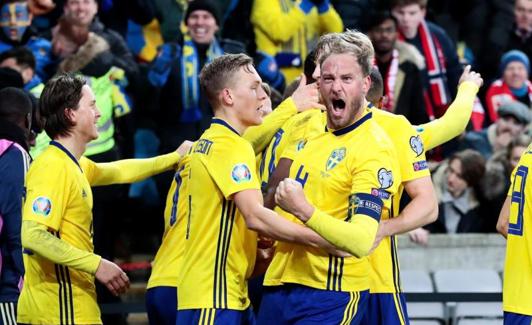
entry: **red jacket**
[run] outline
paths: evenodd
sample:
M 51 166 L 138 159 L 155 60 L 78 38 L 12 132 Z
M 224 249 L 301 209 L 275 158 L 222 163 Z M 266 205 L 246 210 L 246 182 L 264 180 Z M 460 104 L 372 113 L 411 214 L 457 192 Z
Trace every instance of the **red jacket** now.
M 497 112 L 499 107 L 504 103 L 510 101 L 516 101 L 517 99 L 510 89 L 508 85 L 504 83 L 502 79 L 498 79 L 492 83 L 487 92 L 486 97 L 486 102 L 488 111 L 488 115 L 492 123 L 498 119 L 498 116 Z M 526 84 L 528 88 L 528 95 L 531 102 L 532 102 L 532 83 L 528 80 L 526 80 Z

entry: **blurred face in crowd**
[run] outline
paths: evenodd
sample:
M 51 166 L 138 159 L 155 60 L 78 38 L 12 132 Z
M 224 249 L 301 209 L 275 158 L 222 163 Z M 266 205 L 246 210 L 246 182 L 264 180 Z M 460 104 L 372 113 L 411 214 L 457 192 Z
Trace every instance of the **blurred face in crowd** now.
M 97 13 L 98 9 L 97 5 L 96 0 L 67 0 L 64 6 L 64 16 L 68 19 L 70 23 L 77 25 L 85 26 L 89 26 L 92 22 Z
M 515 22 L 518 29 L 528 30 L 528 31 L 532 30 L 532 0 L 516 0 L 515 3 L 514 10 Z
M 392 12 L 398 22 L 398 27 L 405 37 L 409 39 L 416 36 L 418 27 L 425 17 L 426 9 L 421 7 L 417 4 L 411 4 L 404 6 L 398 6 L 393 8 Z
M 512 170 L 516 168 L 522 155 L 526 151 L 527 147 L 521 146 L 517 146 L 513 147 L 511 152 L 510 153 L 510 162 L 511 168 Z
M 215 38 L 215 34 L 219 28 L 217 24 L 214 16 L 209 12 L 205 10 L 194 10 L 189 16 L 186 22 L 188 33 L 193 40 L 195 42 L 199 44 L 208 44 L 212 42 Z
M 262 122 L 263 113 L 262 109 L 268 96 L 262 87 L 262 80 L 252 65 L 249 66 L 239 68 L 241 69 L 232 77 L 231 87 L 229 87 L 234 108 L 239 120 L 243 126 L 247 127 L 261 124 Z
M 31 24 L 32 19 L 32 15 L 29 11 L 27 1 L 21 1 L 17 2 L 5 4 L 0 8 L 0 25 L 5 35 L 10 39 L 14 41 L 20 41 L 22 37 L 27 29 Z
M 523 132 L 525 128 L 525 125 L 517 120 L 516 118 L 510 115 L 505 115 L 507 116 L 501 116 L 498 118 L 496 122 L 497 126 L 497 135 L 498 135 L 505 132 L 510 133 L 512 137 L 516 137 L 517 136 Z
M 447 183 L 447 189 L 450 194 L 455 198 L 461 196 L 463 192 L 467 189 L 468 185 L 466 181 L 463 179 L 462 170 L 462 166 L 461 161 L 457 159 L 452 159 L 449 164 L 446 171 Z
M 380 24 L 381 25 L 376 26 L 369 31 L 368 35 L 371 40 L 375 50 L 376 54 L 385 54 L 389 53 L 393 50 L 397 37 L 397 32 L 396 28 L 395 23 L 392 19 L 387 19 Z
M 528 80 L 528 72 L 526 66 L 522 63 L 518 61 L 514 61 L 507 64 L 507 65 L 503 73 L 503 79 L 506 84 L 512 88 L 517 89 L 522 88 L 526 80 Z
M 29 82 L 33 77 L 34 73 L 33 69 L 31 67 L 18 64 L 17 60 L 14 58 L 6 58 L 4 61 L 0 62 L 0 67 L 5 67 L 10 68 L 20 73 L 23 79 L 24 83 L 25 84 Z
M 370 81 L 369 76 L 364 76 L 357 59 L 351 54 L 343 53 L 345 54 L 332 54 L 326 58 L 321 67 L 321 76 L 319 79 L 319 90 L 327 110 L 327 125 L 329 129 L 336 130 L 341 129 L 354 123 L 364 103 L 365 97 L 370 85 Z

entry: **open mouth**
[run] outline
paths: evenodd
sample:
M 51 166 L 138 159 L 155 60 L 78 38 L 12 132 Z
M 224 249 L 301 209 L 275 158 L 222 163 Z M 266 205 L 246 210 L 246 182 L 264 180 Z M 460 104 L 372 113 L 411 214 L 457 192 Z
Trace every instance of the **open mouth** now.
M 344 100 L 340 99 L 335 99 L 331 101 L 333 102 L 332 103 L 333 109 L 338 110 L 342 110 L 344 109 L 346 105 Z

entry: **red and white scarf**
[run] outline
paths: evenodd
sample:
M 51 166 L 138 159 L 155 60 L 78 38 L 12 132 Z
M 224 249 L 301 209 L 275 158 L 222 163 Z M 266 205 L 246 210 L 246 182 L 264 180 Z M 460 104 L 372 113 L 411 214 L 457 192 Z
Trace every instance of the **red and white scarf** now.
M 388 69 L 385 76 L 383 76 L 384 82 L 384 89 L 385 99 L 383 103 L 383 107 L 382 108 L 390 112 L 394 112 L 395 103 L 394 93 L 399 64 L 399 53 L 397 49 L 393 49 L 392 56 Z
M 441 45 L 436 36 L 431 33 L 424 19 L 418 27 L 418 33 L 420 37 L 422 48 L 422 53 L 425 58 L 429 82 L 429 87 L 428 92 L 430 93 L 431 101 L 426 101 L 426 104 L 430 104 L 430 107 L 427 107 L 427 112 L 430 118 L 441 116 L 444 112 L 450 102 L 450 95 L 449 95 L 446 83 L 446 62 Z M 400 35 L 402 39 L 404 39 L 404 35 Z

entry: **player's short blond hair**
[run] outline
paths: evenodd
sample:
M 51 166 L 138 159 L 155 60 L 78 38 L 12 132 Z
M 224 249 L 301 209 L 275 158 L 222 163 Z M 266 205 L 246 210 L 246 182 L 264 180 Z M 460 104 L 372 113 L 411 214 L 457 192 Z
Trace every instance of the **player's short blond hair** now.
M 219 106 L 220 102 L 219 97 L 220 92 L 225 88 L 232 86 L 235 81 L 233 76 L 242 68 L 251 73 L 253 72 L 253 62 L 252 58 L 245 54 L 226 54 L 217 58 L 216 58 L 211 62 L 204 66 L 200 73 L 199 79 L 203 94 L 205 94 L 212 108 L 215 109 Z
M 316 50 L 320 65 L 324 62 L 326 58 L 333 54 L 350 54 L 355 57 L 363 72 L 364 76 L 368 76 L 373 65 L 374 55 L 374 51 L 373 46 L 369 38 L 364 34 L 355 30 L 348 30 L 342 33 L 333 33 L 322 36 L 319 41 Z

